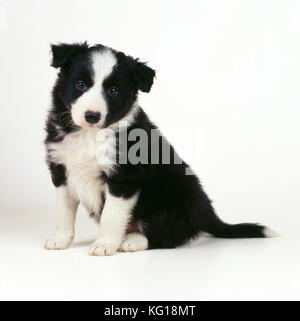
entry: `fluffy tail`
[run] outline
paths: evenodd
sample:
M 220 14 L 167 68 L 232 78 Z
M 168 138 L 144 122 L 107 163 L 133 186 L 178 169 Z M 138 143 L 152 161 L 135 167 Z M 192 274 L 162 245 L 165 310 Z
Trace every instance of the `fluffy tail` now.
M 279 235 L 267 227 L 257 224 L 250 223 L 234 224 L 229 224 L 225 223 L 219 218 L 214 214 L 209 220 L 206 225 L 206 231 L 216 237 L 223 238 L 259 238 L 272 237 L 276 237 Z

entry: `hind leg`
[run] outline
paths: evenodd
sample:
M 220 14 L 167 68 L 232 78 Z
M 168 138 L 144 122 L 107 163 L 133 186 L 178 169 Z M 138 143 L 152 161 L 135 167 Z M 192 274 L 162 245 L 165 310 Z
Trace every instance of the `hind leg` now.
M 148 240 L 144 235 L 140 233 L 135 232 L 133 233 L 126 234 L 119 249 L 119 251 L 126 252 L 134 252 L 148 249 Z

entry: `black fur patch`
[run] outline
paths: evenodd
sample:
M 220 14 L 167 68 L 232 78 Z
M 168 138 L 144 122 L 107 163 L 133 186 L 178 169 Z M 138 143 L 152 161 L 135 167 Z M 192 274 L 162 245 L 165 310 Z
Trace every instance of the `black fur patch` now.
M 55 187 L 58 187 L 62 185 L 65 185 L 67 181 L 65 169 L 65 166 L 61 164 L 55 164 L 54 162 L 50 162 L 49 165 L 49 167 L 51 174 L 52 181 Z

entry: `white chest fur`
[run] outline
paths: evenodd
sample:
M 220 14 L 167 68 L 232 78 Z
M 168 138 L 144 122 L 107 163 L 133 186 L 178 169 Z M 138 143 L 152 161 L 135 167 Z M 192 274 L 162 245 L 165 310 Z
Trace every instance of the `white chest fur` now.
M 90 213 L 98 214 L 102 207 L 102 191 L 104 193 L 105 185 L 101 180 L 101 175 L 102 171 L 109 173 L 113 168 L 113 162 L 107 156 L 112 155 L 115 150 L 115 140 L 113 135 L 107 135 L 106 130 L 88 130 L 82 129 L 77 132 L 66 135 L 62 142 L 56 143 L 52 143 L 48 145 L 49 156 L 52 161 L 65 165 L 67 174 L 67 186 L 74 196 L 77 199 L 85 206 Z

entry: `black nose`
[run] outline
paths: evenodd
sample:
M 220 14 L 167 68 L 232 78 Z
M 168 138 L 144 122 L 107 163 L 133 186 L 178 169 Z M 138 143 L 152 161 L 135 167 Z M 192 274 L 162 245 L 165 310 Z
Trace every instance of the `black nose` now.
M 86 121 L 91 124 L 97 124 L 100 119 L 100 114 L 99 112 L 95 112 L 88 110 L 87 112 L 86 110 L 85 117 Z

